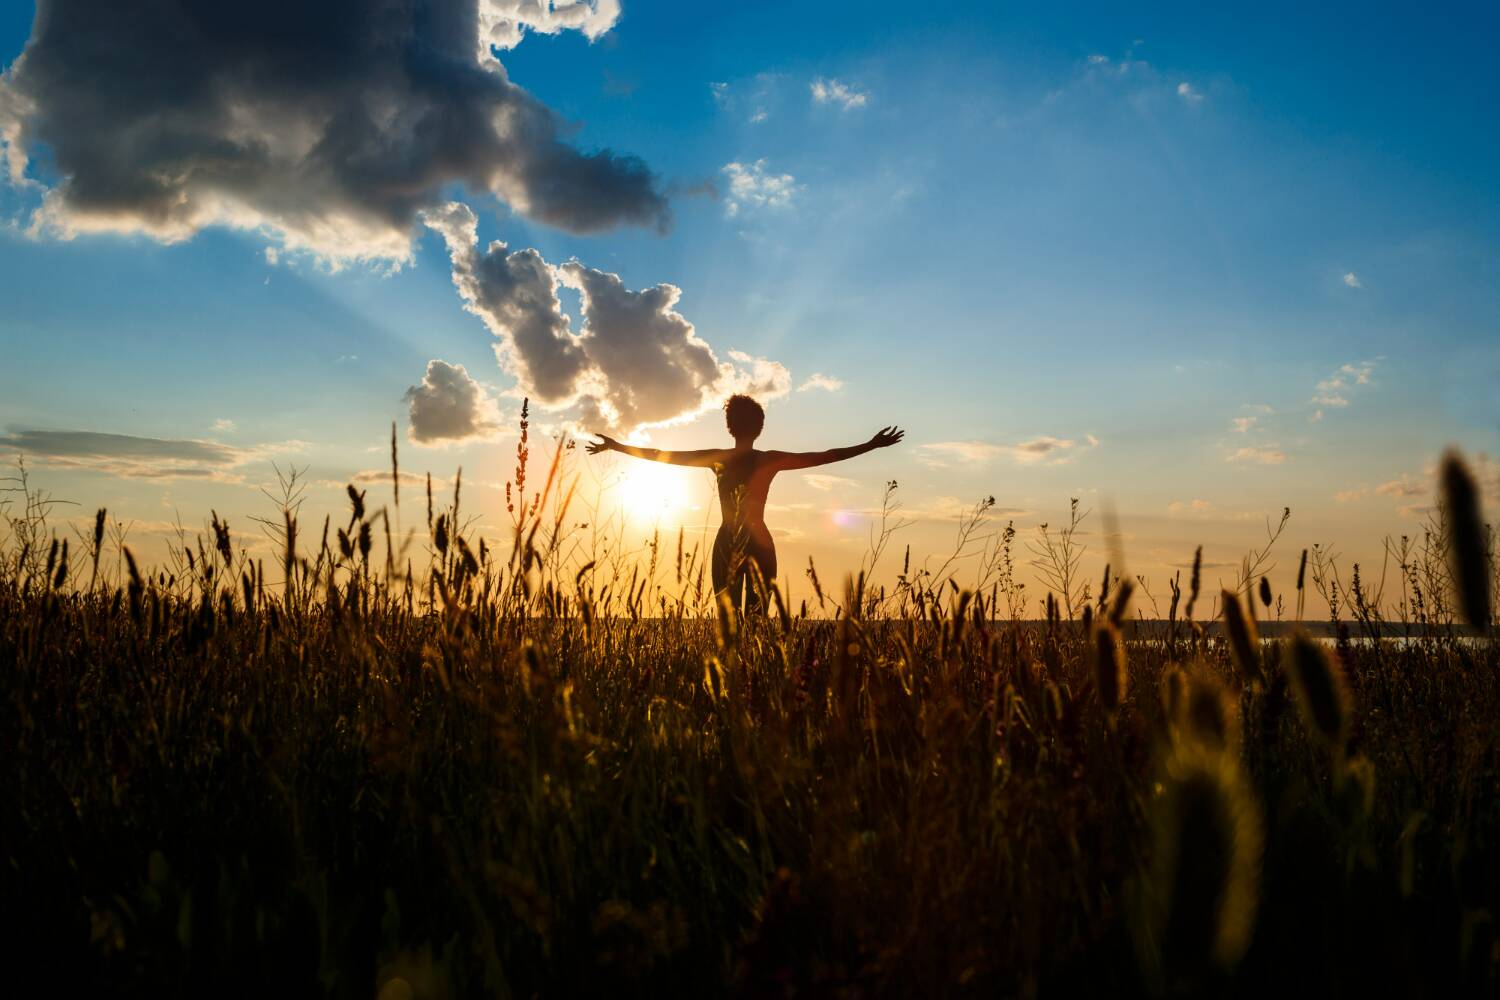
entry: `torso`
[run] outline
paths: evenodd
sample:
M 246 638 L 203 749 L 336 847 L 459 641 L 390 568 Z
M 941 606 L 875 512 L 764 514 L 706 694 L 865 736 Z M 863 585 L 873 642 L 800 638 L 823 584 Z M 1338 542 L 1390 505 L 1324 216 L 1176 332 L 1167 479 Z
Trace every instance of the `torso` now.
M 721 532 L 742 529 L 758 544 L 768 547 L 772 545 L 770 533 L 764 522 L 764 514 L 770 484 L 776 471 L 769 461 L 767 453 L 751 449 L 731 452 L 724 462 L 713 467 L 717 477 L 722 519 Z

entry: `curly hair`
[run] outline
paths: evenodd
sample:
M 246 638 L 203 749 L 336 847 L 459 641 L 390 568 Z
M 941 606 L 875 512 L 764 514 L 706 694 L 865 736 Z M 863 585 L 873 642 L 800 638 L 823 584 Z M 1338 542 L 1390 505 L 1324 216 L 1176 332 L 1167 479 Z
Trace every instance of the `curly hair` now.
M 761 405 L 748 395 L 734 394 L 724 404 L 727 429 L 731 435 L 737 439 L 745 437 L 755 438 L 759 436 L 764 426 L 764 411 Z

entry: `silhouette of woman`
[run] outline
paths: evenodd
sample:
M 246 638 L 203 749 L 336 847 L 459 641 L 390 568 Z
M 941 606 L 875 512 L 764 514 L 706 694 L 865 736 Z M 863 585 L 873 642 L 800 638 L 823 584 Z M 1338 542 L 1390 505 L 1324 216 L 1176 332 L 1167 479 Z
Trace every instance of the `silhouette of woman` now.
M 857 445 L 814 452 L 759 451 L 752 447 L 764 426 L 764 409 L 750 396 L 737 394 L 728 399 L 724 407 L 728 431 L 735 441 L 734 448 L 674 452 L 623 444 L 605 435 L 588 445 L 590 455 L 612 450 L 636 457 L 683 466 L 712 468 L 717 476 L 722 518 L 712 553 L 712 574 L 716 593 L 728 590 L 735 608 L 743 606 L 746 584 L 752 562 L 766 583 L 776 579 L 777 561 L 772 537 L 763 517 L 771 480 L 779 472 L 810 468 L 845 460 L 901 441 L 905 433 L 894 426 L 884 428 L 867 441 Z M 764 611 L 764 595 L 751 586 L 747 610 L 758 613 Z

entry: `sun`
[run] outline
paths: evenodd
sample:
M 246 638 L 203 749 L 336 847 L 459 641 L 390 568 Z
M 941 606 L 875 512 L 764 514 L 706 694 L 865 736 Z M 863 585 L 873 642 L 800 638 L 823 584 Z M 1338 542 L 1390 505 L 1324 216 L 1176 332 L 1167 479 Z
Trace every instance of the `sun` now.
M 628 516 L 636 520 L 649 523 L 677 513 L 689 505 L 693 480 L 693 470 L 652 462 L 633 462 L 624 469 L 615 486 L 618 501 Z

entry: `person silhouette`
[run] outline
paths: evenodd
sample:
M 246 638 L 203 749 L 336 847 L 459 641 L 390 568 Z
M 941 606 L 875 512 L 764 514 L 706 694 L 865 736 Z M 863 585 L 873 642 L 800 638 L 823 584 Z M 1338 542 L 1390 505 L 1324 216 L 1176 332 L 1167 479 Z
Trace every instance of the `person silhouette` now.
M 777 575 L 777 555 L 771 534 L 763 519 L 770 483 L 777 473 L 831 464 L 901 442 L 905 432 L 894 426 L 885 427 L 862 444 L 813 452 L 760 451 L 752 447 L 764 427 L 764 409 L 748 395 L 735 394 L 724 405 L 727 429 L 735 442 L 734 447 L 677 452 L 628 445 L 602 434 L 586 448 L 591 455 L 611 450 L 639 458 L 682 466 L 712 468 L 716 474 L 721 510 L 721 524 L 713 546 L 711 566 L 715 593 L 728 592 L 735 609 L 745 606 L 750 613 L 764 613 L 765 592 L 750 586 L 747 603 L 745 590 L 752 564 L 763 582 L 770 583 Z

